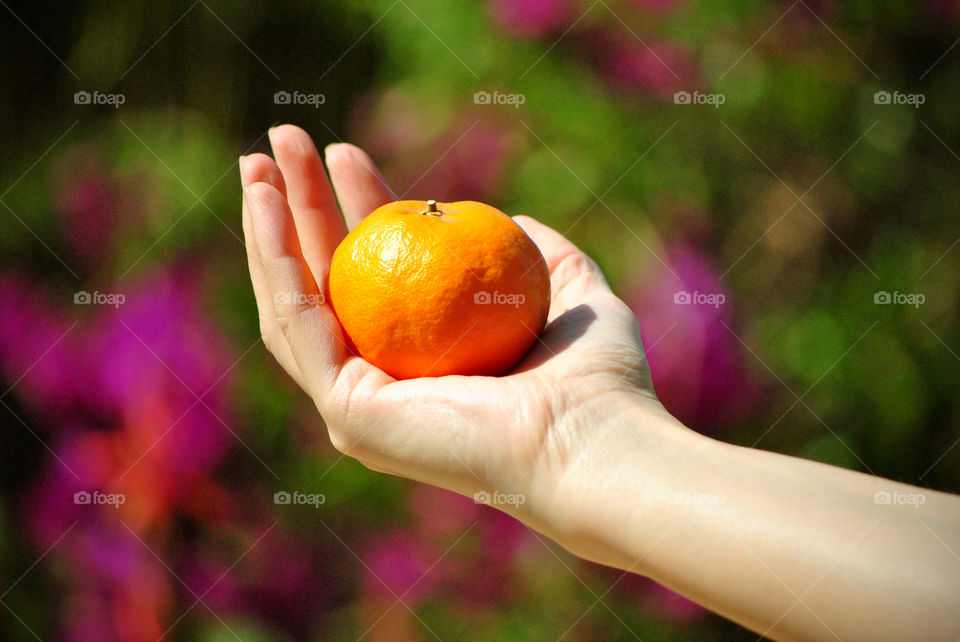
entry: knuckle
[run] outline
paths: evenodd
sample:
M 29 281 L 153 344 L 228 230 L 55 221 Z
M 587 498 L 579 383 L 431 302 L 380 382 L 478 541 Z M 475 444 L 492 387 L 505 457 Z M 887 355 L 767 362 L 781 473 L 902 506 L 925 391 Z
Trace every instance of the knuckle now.
M 285 314 L 281 316 L 278 314 L 277 321 L 277 325 L 280 331 L 283 336 L 288 336 L 290 325 L 290 318 Z
M 328 433 L 331 443 L 337 451 L 345 455 L 356 458 L 356 441 L 342 429 L 328 426 Z
M 267 325 L 261 320 L 259 325 L 261 339 L 264 345 L 269 352 L 273 353 L 273 341 Z

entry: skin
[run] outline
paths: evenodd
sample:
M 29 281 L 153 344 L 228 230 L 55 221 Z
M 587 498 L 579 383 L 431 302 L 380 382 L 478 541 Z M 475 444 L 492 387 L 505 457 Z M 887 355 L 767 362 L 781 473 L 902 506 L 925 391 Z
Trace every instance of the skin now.
M 513 373 L 500 378 L 451 376 L 397 381 L 348 351 L 336 318 L 327 306 L 297 303 L 319 293 L 335 246 L 370 210 L 397 199 L 366 153 L 346 143 L 327 147 L 324 164 L 306 132 L 286 124 L 269 132 L 275 160 L 261 153 L 242 158 L 243 225 L 264 343 L 281 365 L 313 399 L 335 447 L 370 468 L 473 496 L 477 492 L 523 494 L 523 504 L 497 506 L 582 558 L 648 576 L 752 630 L 775 639 L 955 640 L 960 636 L 960 497 L 783 455 L 729 445 L 692 432 L 667 413 L 654 394 L 634 313 L 610 289 L 596 264 L 560 234 L 528 217 L 514 217 L 540 248 L 551 272 L 552 298 L 549 323 L 535 346 Z M 922 497 L 922 503 L 875 503 L 878 491 Z

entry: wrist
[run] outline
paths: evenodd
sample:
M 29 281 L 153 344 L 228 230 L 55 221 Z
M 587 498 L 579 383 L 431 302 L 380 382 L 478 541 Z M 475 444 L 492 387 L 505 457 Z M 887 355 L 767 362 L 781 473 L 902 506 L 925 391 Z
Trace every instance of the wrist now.
M 547 533 L 563 547 L 579 557 L 646 575 L 642 557 L 662 536 L 679 493 L 688 487 L 690 473 L 684 472 L 685 463 L 708 455 L 715 442 L 687 428 L 665 410 L 656 399 L 644 395 L 619 393 L 597 399 L 576 416 L 577 427 L 567 429 L 580 440 L 576 455 L 563 472 L 548 507 L 552 532 Z

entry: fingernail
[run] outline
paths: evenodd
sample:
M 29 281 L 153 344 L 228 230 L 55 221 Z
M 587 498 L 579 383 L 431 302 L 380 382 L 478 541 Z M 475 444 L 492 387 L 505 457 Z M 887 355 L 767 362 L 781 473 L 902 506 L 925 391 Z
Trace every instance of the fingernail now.
M 246 191 L 246 187 L 244 161 L 247 157 L 245 155 L 241 155 L 238 160 L 238 167 L 241 181 L 241 185 L 244 192 Z

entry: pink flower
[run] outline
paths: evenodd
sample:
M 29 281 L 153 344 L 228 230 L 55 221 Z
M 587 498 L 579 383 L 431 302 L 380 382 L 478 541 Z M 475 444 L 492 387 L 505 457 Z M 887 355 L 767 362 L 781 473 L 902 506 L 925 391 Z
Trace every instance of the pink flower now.
M 423 540 L 403 531 L 393 531 L 378 535 L 374 541 L 368 546 L 362 556 L 365 565 L 368 569 L 365 579 L 365 590 L 374 595 L 403 597 L 404 601 L 412 606 L 432 593 L 443 571 L 431 567 L 439 556 L 429 554 Z
M 0 311 L 0 367 L 9 381 L 20 380 L 12 392 L 26 409 L 24 421 L 32 424 L 55 454 L 47 457 L 19 503 L 27 534 L 42 551 L 68 533 L 49 555 L 50 562 L 68 565 L 73 572 L 64 578 L 63 594 L 93 611 L 109 613 L 112 636 L 124 639 L 157 638 L 163 631 L 159 626 L 170 603 L 170 577 L 120 520 L 147 542 L 166 541 L 174 512 L 193 506 L 192 495 L 211 489 L 210 473 L 234 441 L 224 424 L 233 425 L 229 393 L 234 356 L 199 303 L 197 267 L 187 270 L 173 268 L 115 290 L 126 298 L 118 307 L 74 304 L 72 293 L 63 293 L 59 303 L 47 299 L 37 285 L 15 275 L 0 276 L 0 292 L 5 304 Z M 62 612 L 64 630 L 72 630 L 72 618 L 79 618 L 79 630 L 94 631 L 92 621 L 73 611 Z M 77 491 L 124 497 L 110 504 L 77 501 Z
M 676 45 L 647 38 L 642 42 L 629 33 L 594 31 L 584 39 L 588 54 L 612 85 L 627 92 L 643 94 L 652 93 L 671 98 L 674 92 L 683 89 L 689 90 L 699 82 L 699 75 L 690 53 Z
M 490 6 L 494 19 L 503 30 L 514 35 L 524 37 L 539 37 L 560 29 L 568 24 L 573 16 L 573 4 L 568 0 L 492 0 Z
M 650 614 L 663 620 L 690 621 L 704 617 L 707 613 L 706 609 L 698 604 L 647 577 L 631 573 L 624 575 L 623 571 L 593 564 L 586 564 L 600 579 L 603 586 L 612 586 L 611 591 L 619 596 L 618 600 L 639 605 Z
M 432 199 L 444 201 L 475 200 L 485 202 L 496 200 L 496 195 L 501 185 L 504 170 L 515 140 L 513 132 L 492 120 L 460 119 L 432 144 L 408 156 L 411 160 L 395 167 L 398 185 L 406 185 L 411 191 L 410 198 Z
M 631 3 L 651 12 L 660 13 L 664 13 L 673 9 L 680 3 L 680 0 L 631 0 Z
M 117 221 L 120 217 L 118 197 L 107 183 L 103 175 L 92 172 L 85 172 L 67 177 L 61 188 L 63 192 L 60 204 L 62 233 L 70 249 L 79 260 L 86 265 L 94 264 L 98 259 L 111 253 L 116 234 Z
M 446 122 L 445 115 L 441 118 L 427 100 L 398 89 L 391 89 L 365 99 L 365 105 L 354 113 L 354 128 L 359 144 L 380 160 L 380 165 L 398 193 L 408 198 L 444 200 L 492 200 L 500 189 L 505 168 L 519 138 L 516 131 L 517 125 L 491 116 L 488 109 L 461 115 L 441 127 L 436 126 L 437 121 Z
M 133 443 L 147 447 L 166 432 L 147 457 L 157 461 L 162 459 L 170 477 L 188 482 L 191 476 L 207 469 L 221 458 L 235 441 L 229 430 L 236 431 L 229 398 L 233 357 L 199 303 L 200 294 L 196 287 L 197 276 L 186 269 L 174 269 L 155 276 L 126 290 L 126 302 L 117 309 L 108 308 L 100 312 L 96 326 L 88 331 L 89 360 L 97 362 L 93 369 L 106 404 L 116 410 Z
M 190 590 L 184 593 L 184 599 L 193 602 L 192 593 L 199 595 L 206 593 L 204 600 L 215 610 L 224 614 L 232 613 L 248 617 L 255 616 L 274 623 L 297 639 L 307 639 L 316 629 L 317 620 L 328 610 L 346 599 L 346 583 L 338 578 L 342 576 L 343 550 L 338 542 L 331 540 L 324 554 L 280 525 L 274 527 L 258 518 L 250 525 L 224 524 L 217 527 L 217 532 L 230 531 L 232 538 L 208 537 L 185 555 L 178 565 L 178 571 Z M 245 552 L 242 562 L 231 568 L 232 564 Z M 236 545 L 227 545 L 232 539 Z
M 62 634 L 58 639 L 76 640 L 87 639 L 113 639 L 136 640 L 158 639 L 165 627 L 159 623 L 168 619 L 171 600 L 167 572 L 152 555 L 114 519 L 82 522 L 66 535 L 51 555 L 59 562 L 70 569 L 63 606 L 57 614 Z
M 479 518 L 481 506 L 471 499 L 453 492 L 426 485 L 418 485 L 411 493 L 409 499 L 410 508 L 416 520 L 417 531 L 423 537 L 435 540 L 459 535 Z
M 505 513 L 489 507 L 477 504 L 472 499 L 447 491 L 421 486 L 411 494 L 411 511 L 416 521 L 415 534 L 434 558 L 439 559 L 443 554 L 443 561 L 429 573 L 441 587 L 439 591 L 457 595 L 462 602 L 477 608 L 507 600 L 515 583 L 515 562 L 526 546 L 538 546 L 526 526 Z
M 648 595 L 651 605 L 657 612 L 672 620 L 687 621 L 703 617 L 707 612 L 702 606 L 675 592 L 659 584 L 655 584 L 651 589 Z
M 73 302 L 68 299 L 59 306 L 54 305 L 38 292 L 38 284 L 30 282 L 27 278 L 15 273 L 0 275 L 0 300 L 4 301 L 0 309 L 0 365 L 8 381 L 16 383 L 11 392 L 33 408 L 40 409 L 53 420 L 75 412 L 79 406 L 86 405 L 86 378 L 84 365 L 75 360 L 77 334 L 69 319 L 63 312 Z
M 710 430 L 737 421 L 756 399 L 758 384 L 743 365 L 743 348 L 733 332 L 737 332 L 734 306 L 707 256 L 695 246 L 681 243 L 673 246 L 664 257 L 670 267 L 657 266 L 637 281 L 626 297 L 638 317 L 657 395 L 671 413 L 692 427 L 702 430 Z
M 93 271 L 113 256 L 121 231 L 142 224 L 144 206 L 137 201 L 140 184 L 135 189 L 129 179 L 118 179 L 103 151 L 95 146 L 81 143 L 68 149 L 55 160 L 51 179 L 57 198 L 57 212 L 62 235 L 72 256 L 69 262 L 84 271 Z
M 351 129 L 355 134 L 355 138 L 361 146 L 375 158 L 379 158 L 405 155 L 432 141 L 436 134 L 436 129 L 431 126 L 431 110 L 424 106 L 423 98 L 403 89 L 392 87 L 363 97 L 351 115 Z

